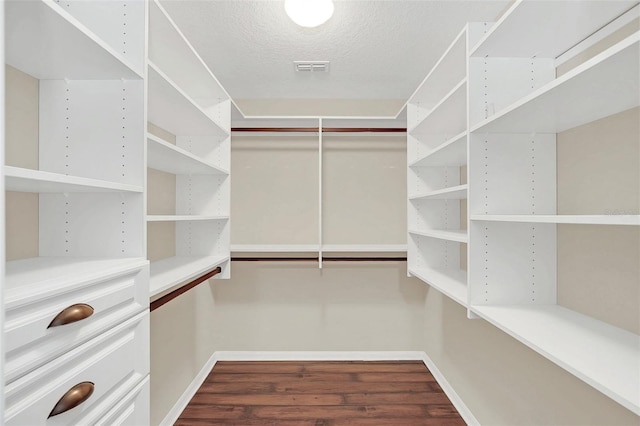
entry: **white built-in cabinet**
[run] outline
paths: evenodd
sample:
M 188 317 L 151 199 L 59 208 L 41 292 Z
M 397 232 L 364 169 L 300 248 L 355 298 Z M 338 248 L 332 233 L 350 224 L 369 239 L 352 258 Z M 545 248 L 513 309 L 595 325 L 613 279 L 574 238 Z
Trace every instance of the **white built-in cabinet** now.
M 640 338 L 637 333 L 588 312 L 570 307 L 579 303 L 559 298 L 560 286 L 572 286 L 581 300 L 589 295 L 580 294 L 579 274 L 566 276 L 566 246 L 588 253 L 595 262 L 606 257 L 627 257 L 632 272 L 638 261 L 634 254 L 640 241 L 632 242 L 640 224 L 638 208 L 617 208 L 615 203 L 591 205 L 586 201 L 596 182 L 588 183 L 589 171 L 567 189 L 565 169 L 591 157 L 582 153 L 567 160 L 560 139 L 563 132 L 626 112 L 636 119 L 632 143 L 639 143 L 637 134 L 640 99 L 640 32 L 636 31 L 564 73 L 557 72 L 558 66 L 587 47 L 579 43 L 619 16 L 637 12 L 637 2 L 555 2 L 517 1 L 494 25 L 468 24 L 408 102 L 408 271 L 467 308 L 470 316 L 483 318 L 573 374 L 633 412 L 640 415 Z M 612 279 L 600 283 L 613 295 L 620 294 L 616 307 L 625 304 L 624 283 Z M 621 227 L 627 228 L 632 247 L 627 251 L 617 239 Z M 625 191 L 606 181 L 596 183 L 614 196 Z M 627 176 L 638 176 L 638 158 L 629 169 Z M 592 170 L 605 178 L 616 170 Z M 617 138 L 611 137 L 608 150 L 616 150 Z M 638 274 L 630 282 L 637 296 Z M 615 277 L 618 271 L 611 270 L 603 275 Z M 583 269 L 593 265 L 572 265 Z M 594 238 L 576 236 L 596 234 Z
M 172 224 L 171 255 L 151 261 L 150 295 L 156 298 L 191 279 L 220 266 L 223 272 L 215 278 L 230 278 L 230 167 L 231 99 L 169 16 L 157 1 L 150 1 L 149 6 L 148 116 L 148 122 L 171 137 L 165 139 L 151 132 L 147 132 L 147 168 L 175 175 L 175 199 L 170 212 L 147 211 L 146 219 L 149 233 L 155 232 L 154 223 L 167 222 Z M 150 184 L 148 197 L 162 196 L 153 192 Z

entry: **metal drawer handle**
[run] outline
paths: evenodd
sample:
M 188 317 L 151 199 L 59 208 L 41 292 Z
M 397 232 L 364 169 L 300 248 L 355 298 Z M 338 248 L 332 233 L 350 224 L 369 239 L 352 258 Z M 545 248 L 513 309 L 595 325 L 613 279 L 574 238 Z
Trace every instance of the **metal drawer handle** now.
M 49 415 L 49 418 L 63 413 L 76 407 L 86 401 L 92 394 L 94 390 L 94 383 L 90 382 L 82 382 L 74 386 L 63 395 L 54 407 Z
M 85 319 L 89 317 L 94 313 L 94 309 L 90 305 L 86 304 L 75 304 L 66 308 L 59 313 L 51 322 L 47 328 L 55 327 L 64 325 L 76 322 Z

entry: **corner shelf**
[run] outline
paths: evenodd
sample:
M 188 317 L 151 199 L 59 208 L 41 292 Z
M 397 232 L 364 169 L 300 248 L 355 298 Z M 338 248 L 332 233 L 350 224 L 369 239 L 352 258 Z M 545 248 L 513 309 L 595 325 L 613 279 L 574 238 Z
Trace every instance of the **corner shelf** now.
M 434 191 L 427 193 L 410 196 L 408 197 L 410 201 L 414 201 L 432 199 L 459 200 L 468 198 L 467 197 L 468 184 L 465 184 Z
M 557 133 L 640 105 L 640 32 L 637 32 L 567 73 L 473 127 L 470 132 L 485 133 Z
M 4 166 L 5 180 L 5 189 L 10 191 L 25 192 L 48 193 L 58 193 L 73 192 L 75 193 L 120 192 L 143 193 L 143 188 L 137 186 L 106 181 L 65 175 L 54 173 L 9 166 Z
M 467 81 L 466 78 L 461 81 L 431 110 L 412 128 L 407 131 L 411 134 L 420 134 L 424 133 L 433 134 L 458 134 L 466 129 L 466 85 Z
M 87 80 L 110 79 L 143 79 L 141 70 L 136 70 L 127 60 L 112 49 L 103 41 L 63 9 L 52 1 L 37 0 L 33 1 L 6 1 L 5 21 L 6 27 L 5 31 L 7 40 L 5 56 L 8 64 L 39 79 L 70 79 Z
M 471 310 L 494 325 L 581 379 L 628 409 L 640 415 L 640 388 L 637 383 L 640 376 L 640 336 L 557 305 L 528 306 L 514 305 L 506 306 L 472 306 Z
M 468 243 L 468 234 L 466 230 L 447 230 L 431 229 L 429 230 L 408 230 L 409 234 L 426 237 L 464 243 Z
M 462 166 L 467 164 L 467 132 L 464 131 L 443 143 L 428 153 L 422 156 L 418 159 L 410 163 L 409 167 L 447 166 Z
M 512 222 L 533 223 L 571 224 L 612 225 L 623 225 L 640 226 L 640 215 L 471 215 L 471 221 L 478 221 Z
M 409 268 L 409 273 L 420 279 L 463 306 L 467 306 L 468 291 L 467 286 L 467 271 L 450 269 L 440 269 L 424 267 L 422 268 Z
M 147 141 L 148 153 L 147 166 L 154 169 L 178 175 L 180 174 L 187 175 L 201 174 L 206 175 L 229 175 L 228 171 L 218 167 L 183 149 L 175 145 L 169 143 L 151 134 L 147 134 Z
M 225 263 L 230 259 L 229 255 L 221 256 L 177 256 L 153 262 L 150 265 L 150 296 L 152 299 L 162 293 L 170 291 L 196 277 Z

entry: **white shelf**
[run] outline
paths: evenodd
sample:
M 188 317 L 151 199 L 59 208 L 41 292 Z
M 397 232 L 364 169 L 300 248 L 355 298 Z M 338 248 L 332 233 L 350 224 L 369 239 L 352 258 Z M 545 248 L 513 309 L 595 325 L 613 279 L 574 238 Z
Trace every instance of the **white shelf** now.
M 82 192 L 88 193 L 105 192 L 130 192 L 143 193 L 143 188 L 138 186 L 123 184 L 100 180 L 64 175 L 61 174 L 21 168 L 9 166 L 4 166 L 5 182 L 5 189 L 9 191 L 47 193 Z
M 445 240 L 464 243 L 468 243 L 468 234 L 466 230 L 443 230 L 432 229 L 423 231 L 413 230 L 409 230 L 408 232 L 414 235 L 427 237 Z
M 90 258 L 68 257 L 39 257 L 6 262 L 5 293 L 5 305 L 11 308 L 59 294 L 65 291 L 70 291 L 89 282 L 107 279 L 113 275 L 120 274 L 129 270 L 139 269 L 148 263 L 147 259 L 139 258 Z
M 407 244 L 322 244 L 322 252 L 333 252 L 356 253 L 402 253 L 406 254 L 407 248 Z
M 219 138 L 229 137 L 229 133 L 212 119 L 199 105 L 165 75 L 156 65 L 149 61 L 148 66 L 148 120 L 175 135 L 213 135 Z
M 205 256 L 195 257 L 177 256 L 150 263 L 150 296 L 152 297 L 161 293 L 169 291 L 221 265 L 225 262 L 229 260 L 229 256 Z
M 466 142 L 468 133 L 465 131 L 448 140 L 423 156 L 409 164 L 409 167 L 447 166 L 460 166 L 468 164 L 467 153 L 467 146 Z
M 5 32 L 6 44 L 5 59 L 6 63 L 38 79 L 76 79 L 81 80 L 104 79 L 143 79 L 141 70 L 137 70 L 125 59 L 73 17 L 52 1 L 34 0 L 36 1 L 5 1 Z
M 319 250 L 319 244 L 272 244 L 268 245 L 266 244 L 262 245 L 250 244 L 231 244 L 231 252 L 236 253 L 294 253 L 298 252 L 311 253 L 317 253 Z
M 476 125 L 470 131 L 482 133 L 558 133 L 640 105 L 640 32 L 636 33 L 517 102 Z
M 464 184 L 453 187 L 445 188 L 440 190 L 434 191 L 427 193 L 409 196 L 409 200 L 441 199 L 459 200 L 468 198 L 467 197 L 468 184 Z
M 466 129 L 466 103 L 467 99 L 466 90 L 466 85 L 467 81 L 466 78 L 461 81 L 421 120 L 411 129 L 407 131 L 411 134 L 447 134 L 451 135 L 458 134 Z
M 575 224 L 611 225 L 627 225 L 640 226 L 640 215 L 471 215 L 471 221 L 478 221 L 514 222 L 535 223 Z
M 180 221 L 198 221 L 221 220 L 228 220 L 230 216 L 217 216 L 195 215 L 147 215 L 147 222 L 160 222 L 173 221 L 171 222 Z
M 169 143 L 151 134 L 147 134 L 147 146 L 148 150 L 147 163 L 148 167 L 170 173 L 180 175 L 195 175 L 199 174 L 206 175 L 229 175 L 228 171 L 218 167 L 179 147 Z
M 463 270 L 424 268 L 409 268 L 409 273 L 430 285 L 439 291 L 463 306 L 467 306 L 467 297 L 468 293 L 467 286 L 467 272 Z
M 635 413 L 640 415 L 640 336 L 556 305 L 544 305 L 540 306 L 473 306 L 472 311 L 560 366 Z
M 472 49 L 471 56 L 480 57 L 493 57 L 556 58 L 569 49 L 635 5 L 638 1 L 539 1 L 521 0 L 516 2 Z

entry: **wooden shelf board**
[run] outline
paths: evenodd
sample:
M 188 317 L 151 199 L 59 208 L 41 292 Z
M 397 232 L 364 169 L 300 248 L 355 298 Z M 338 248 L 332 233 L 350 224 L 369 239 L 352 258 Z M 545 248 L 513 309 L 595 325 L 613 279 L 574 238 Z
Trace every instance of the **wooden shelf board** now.
M 467 272 L 463 270 L 426 268 L 415 268 L 409 267 L 409 273 L 423 281 L 463 306 L 467 306 L 467 296 L 468 292 L 467 283 Z
M 427 193 L 410 196 L 408 200 L 444 199 L 458 200 L 467 198 L 468 185 L 464 184 L 453 187 L 445 188 L 440 190 L 434 191 Z
M 407 131 L 412 135 L 428 134 L 457 134 L 464 130 L 466 123 L 466 86 L 467 80 L 465 78 L 456 85 L 429 113 L 412 128 Z
M 478 221 L 514 222 L 535 223 L 575 224 L 611 225 L 625 225 L 640 226 L 640 215 L 471 215 L 471 221 Z
M 228 132 L 207 115 L 201 107 L 165 75 L 156 65 L 149 61 L 148 66 L 148 120 L 154 124 L 176 135 L 211 135 L 220 139 L 230 136 Z
M 222 220 L 229 220 L 229 216 L 218 216 L 196 215 L 146 215 L 147 222 L 161 222 L 172 221 L 170 222 L 179 221 L 199 221 Z
M 230 259 L 229 255 L 223 256 L 177 256 L 150 263 L 150 298 L 172 290 L 177 287 L 222 264 Z
M 71 176 L 55 173 L 9 166 L 4 166 L 5 180 L 5 189 L 10 191 L 44 193 L 85 192 L 91 193 L 102 192 L 130 192 L 143 193 L 143 187 L 94 179 Z
M 635 5 L 636 1 L 520 1 L 516 2 L 472 49 L 470 55 L 477 57 L 493 57 L 556 58 L 569 49 Z
M 467 151 L 467 145 L 466 140 L 467 132 L 465 131 L 453 137 L 434 149 L 432 151 L 409 164 L 409 167 L 445 166 L 460 166 L 468 164 Z
M 178 175 L 229 175 L 228 171 L 218 167 L 175 145 L 169 143 L 151 134 L 147 134 L 147 145 L 148 149 L 147 166 L 154 169 Z
M 584 381 L 633 412 L 640 415 L 640 387 L 637 382 L 640 377 L 640 336 L 557 305 L 545 305 L 531 306 L 517 305 L 515 306 L 472 306 L 472 311 Z
M 451 241 L 464 243 L 468 243 L 468 234 L 466 230 L 440 230 L 433 229 L 429 230 L 424 230 L 420 231 L 416 230 L 408 230 L 409 234 Z
M 52 1 L 7 1 L 5 13 L 5 34 L 6 44 L 5 59 L 6 63 L 38 79 L 76 79 L 81 80 L 104 79 L 142 79 L 142 70 L 137 70 L 122 56 L 116 52 L 72 16 Z
M 14 307 L 56 295 L 63 291 L 69 291 L 82 286 L 89 282 L 107 279 L 115 274 L 120 274 L 127 271 L 144 267 L 149 262 L 143 258 L 90 258 L 68 257 L 37 257 L 6 262 L 5 269 L 5 302 L 7 307 Z
M 640 31 L 632 35 L 557 79 L 551 82 L 485 120 L 472 127 L 471 131 L 480 133 L 558 133 L 638 106 L 640 102 Z

